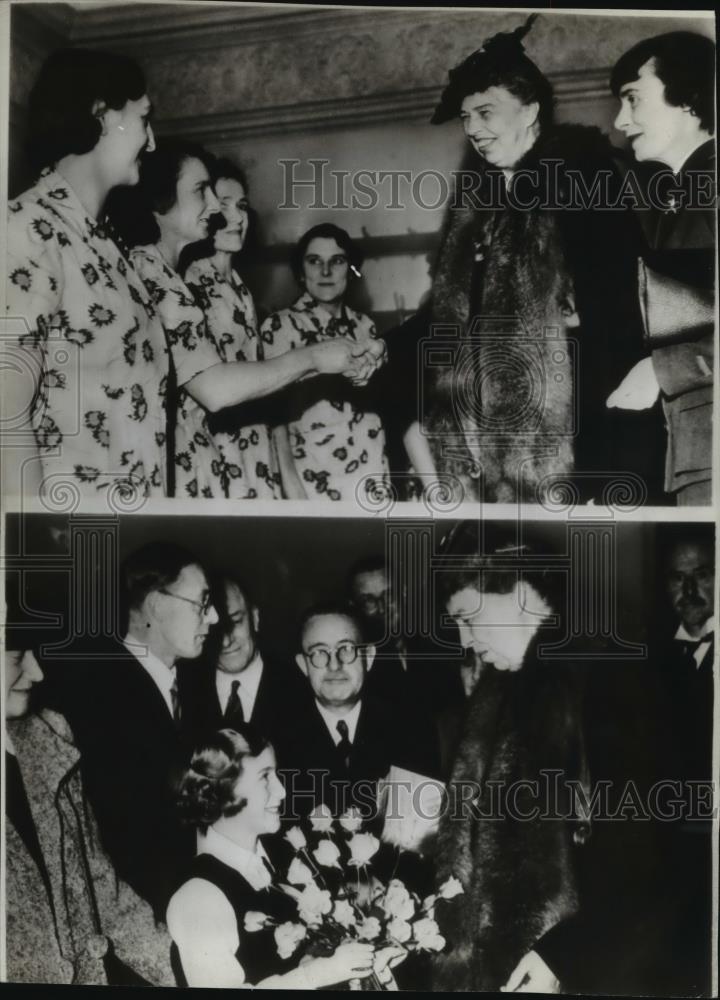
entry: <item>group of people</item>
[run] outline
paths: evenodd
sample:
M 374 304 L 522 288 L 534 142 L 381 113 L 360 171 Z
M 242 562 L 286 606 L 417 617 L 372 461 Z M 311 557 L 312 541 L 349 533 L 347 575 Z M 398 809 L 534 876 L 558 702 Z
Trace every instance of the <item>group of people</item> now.
M 69 480 L 81 496 L 98 497 L 118 487 L 149 496 L 355 500 L 387 490 L 391 472 L 416 495 L 438 483 L 460 500 L 540 501 L 571 480 L 578 500 L 606 501 L 612 480 L 628 473 L 635 498 L 704 505 L 710 498 L 715 236 L 712 194 L 698 176 L 714 184 L 714 44 L 700 35 L 678 31 L 641 42 L 618 61 L 610 85 L 622 105 L 614 126 L 629 138 L 636 162 L 644 165 L 665 200 L 644 212 L 626 206 L 618 152 L 596 128 L 554 123 L 552 85 L 522 49 L 532 18 L 520 29 L 490 39 L 451 73 L 432 122 L 459 117 L 470 145 L 443 233 L 429 300 L 407 324 L 378 337 L 374 324 L 345 301 L 361 274 L 359 249 L 344 229 L 323 221 L 300 236 L 290 262 L 302 293 L 296 302 L 258 322 L 255 304 L 234 264 L 248 231 L 248 185 L 239 167 L 183 140 L 155 140 L 150 122 L 152 108 L 141 69 L 127 57 L 66 49 L 49 56 L 30 95 L 27 145 L 40 179 L 10 204 L 7 287 L 9 314 L 22 323 L 17 346 L 29 376 L 9 383 L 11 413 L 28 415 L 37 449 L 31 463 L 14 448 L 6 465 L 10 490 L 36 495 Z M 419 361 L 433 341 L 450 361 L 424 364 L 424 386 L 418 386 Z M 581 205 L 566 197 L 579 176 L 587 198 Z M 437 333 L 457 331 L 449 346 Z M 666 452 L 665 481 L 660 485 L 663 448 Z
M 428 970 L 396 969 L 403 986 L 450 990 L 500 989 L 686 995 L 706 994 L 710 987 L 711 921 L 711 814 L 691 788 L 711 784 L 714 546 L 711 532 L 700 525 L 675 534 L 665 550 L 666 606 L 654 617 L 673 624 L 667 635 L 656 630 L 644 663 L 604 661 L 598 644 L 553 656 L 553 646 L 566 638 L 565 601 L 556 571 L 540 570 L 534 554 L 497 539 L 480 554 L 471 522 L 446 543 L 456 567 L 440 574 L 435 637 L 419 636 L 404 621 L 404 600 L 383 556 L 353 565 L 342 603 L 312 605 L 300 618 L 293 661 L 277 662 L 263 639 L 263 613 L 241 580 L 209 573 L 194 554 L 167 542 L 149 542 L 126 559 L 121 572 L 124 614 L 115 639 L 86 640 L 35 656 L 20 632 L 9 629 L 6 678 L 7 960 L 10 980 L 319 988 L 365 977 L 399 955 L 356 942 L 322 958 L 286 960 L 246 931 L 245 913 L 260 910 L 280 922 L 290 919 L 287 896 L 265 892 L 282 879 L 275 852 L 282 849 L 282 831 L 319 815 L 353 815 L 382 840 L 385 822 L 377 785 L 395 769 L 447 783 L 448 803 L 409 870 L 420 886 L 458 878 L 464 893 L 443 911 L 440 929 L 447 943 Z M 562 792 L 538 811 L 537 789 L 550 775 L 558 789 L 581 788 L 581 802 L 566 810 Z M 610 805 L 597 798 L 604 783 L 610 787 Z M 508 799 L 485 799 L 485 787 Z

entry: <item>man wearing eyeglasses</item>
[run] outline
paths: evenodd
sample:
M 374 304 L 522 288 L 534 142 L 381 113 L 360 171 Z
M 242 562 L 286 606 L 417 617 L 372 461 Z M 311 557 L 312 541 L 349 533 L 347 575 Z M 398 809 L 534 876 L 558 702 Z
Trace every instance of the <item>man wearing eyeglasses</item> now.
M 164 920 L 165 907 L 185 864 L 194 856 L 194 837 L 180 826 L 175 807 L 175 785 L 187 763 L 191 752 L 190 672 L 194 663 L 177 664 L 179 660 L 195 661 L 200 655 L 210 627 L 219 619 L 210 599 L 206 574 L 193 554 L 178 546 L 155 541 L 130 554 L 121 571 L 127 622 L 117 624 L 121 642 L 107 641 L 81 664 L 63 695 L 61 707 L 71 725 L 82 757 L 85 788 L 97 819 L 103 844 L 120 876 L 153 906 L 156 916 Z
M 433 731 L 417 714 L 412 704 L 403 705 L 401 711 L 366 692 L 366 680 L 374 661 L 375 647 L 366 642 L 359 619 L 353 610 L 340 605 L 325 605 L 310 609 L 304 616 L 300 631 L 300 651 L 296 656 L 296 664 L 307 679 L 312 699 L 299 708 L 296 720 L 280 743 L 279 762 L 283 770 L 293 772 L 286 781 L 288 817 L 306 816 L 316 805 L 326 804 L 336 816 L 353 806 L 370 819 L 375 813 L 378 780 L 386 776 L 392 764 L 433 778 L 438 773 L 438 755 Z

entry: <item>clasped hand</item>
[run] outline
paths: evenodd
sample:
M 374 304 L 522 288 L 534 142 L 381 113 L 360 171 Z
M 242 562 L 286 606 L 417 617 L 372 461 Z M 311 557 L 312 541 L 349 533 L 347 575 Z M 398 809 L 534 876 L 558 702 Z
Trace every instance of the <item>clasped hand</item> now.
M 382 339 L 370 339 L 358 342 L 343 338 L 325 341 L 315 346 L 315 356 L 318 372 L 322 374 L 341 374 L 355 386 L 360 387 L 365 386 L 376 370 L 385 362 L 387 351 L 385 343 Z

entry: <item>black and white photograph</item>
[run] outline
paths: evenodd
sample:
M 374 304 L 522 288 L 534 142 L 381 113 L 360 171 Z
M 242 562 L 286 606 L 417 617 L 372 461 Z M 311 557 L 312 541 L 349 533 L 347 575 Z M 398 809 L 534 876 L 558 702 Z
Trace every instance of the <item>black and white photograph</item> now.
M 716 24 L 714 11 L 337 4 L 217 0 L 0 0 L 0 645 L 4 722 L 0 730 L 0 981 L 6 989 L 100 987 L 520 993 L 626 997 L 718 997 L 719 782 L 716 525 L 718 506 Z
M 634 505 L 701 506 L 711 505 L 715 231 L 715 49 L 713 16 L 337 7 L 235 4 L 79 4 L 10 3 L 10 110 L 5 348 L 8 355 L 6 488 L 12 495 L 49 500 L 65 488 L 101 505 L 116 488 L 146 498 L 342 501 L 360 510 L 387 495 L 409 502 L 440 491 L 462 502 L 550 504 L 559 490 L 596 505 L 618 490 Z
M 489 990 L 689 996 L 711 994 L 712 686 L 715 538 L 711 524 L 614 524 L 305 518 L 300 532 L 295 518 L 198 518 L 70 515 L 7 516 L 6 745 L 14 756 L 7 765 L 7 972 L 11 980 L 235 987 Z

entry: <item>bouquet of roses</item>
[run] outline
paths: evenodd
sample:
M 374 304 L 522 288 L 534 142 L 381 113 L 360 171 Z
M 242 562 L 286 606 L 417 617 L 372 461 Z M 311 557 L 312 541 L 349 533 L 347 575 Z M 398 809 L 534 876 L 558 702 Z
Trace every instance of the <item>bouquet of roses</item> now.
M 458 879 L 451 876 L 437 892 L 421 900 L 396 876 L 383 883 L 372 870 L 371 864 L 380 847 L 380 841 L 370 832 L 361 832 L 362 816 L 352 809 L 336 820 L 327 807 L 321 806 L 310 816 L 311 834 L 294 825 L 285 836 L 295 853 L 286 872 L 280 874 L 280 889 L 292 897 L 297 904 L 298 920 L 275 925 L 274 937 L 279 956 L 288 959 L 298 948 L 310 955 L 329 955 L 341 944 L 353 941 L 373 943 L 377 953 L 390 949 L 395 964 L 410 952 L 439 952 L 446 944 L 435 920 L 434 908 L 438 898 L 450 899 L 464 891 Z M 245 931 L 253 932 L 274 924 L 269 915 L 250 910 L 245 917 Z M 386 965 L 377 971 L 372 984 L 379 989 L 396 988 L 392 974 Z

